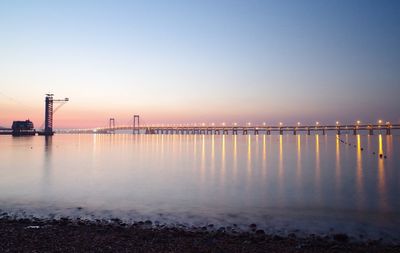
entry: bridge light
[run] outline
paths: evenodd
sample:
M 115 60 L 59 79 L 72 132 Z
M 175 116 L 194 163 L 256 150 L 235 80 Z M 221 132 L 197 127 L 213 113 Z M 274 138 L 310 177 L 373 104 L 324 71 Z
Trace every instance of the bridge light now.
M 281 122 L 279 122 L 279 125 L 282 126 L 284 124 Z
M 360 120 L 357 120 L 357 125 L 358 125 L 362 122 Z
M 235 123 L 233 123 L 234 126 L 238 126 L 237 125 L 236 121 Z
M 249 127 L 251 124 L 250 122 L 247 123 Z
M 202 126 L 205 126 L 205 123 L 202 123 Z
M 224 122 L 223 121 L 222 126 L 225 126 L 227 124 Z
M 388 121 L 387 120 L 386 125 L 390 125 L 390 122 Z
M 319 124 L 318 120 L 316 123 L 317 127 Z
M 299 122 L 297 122 L 297 124 L 299 127 L 301 123 Z
M 339 121 L 336 121 L 336 125 L 339 125 Z
M 263 126 L 266 126 L 266 122 L 263 122 Z
M 378 120 L 378 124 L 382 124 L 382 120 Z
M 216 124 L 212 123 L 210 124 L 213 126 Z

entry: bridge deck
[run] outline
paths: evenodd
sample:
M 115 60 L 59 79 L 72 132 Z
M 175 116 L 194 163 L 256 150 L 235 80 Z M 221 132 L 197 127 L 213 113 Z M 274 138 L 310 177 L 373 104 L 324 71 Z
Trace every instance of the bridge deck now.
M 226 126 L 142 126 L 138 127 L 128 126 L 118 126 L 110 128 L 82 129 L 59 130 L 58 133 L 114 133 L 118 130 L 129 130 L 135 133 L 156 134 L 232 134 L 236 134 L 240 133 L 247 134 L 251 133 L 258 134 L 271 134 L 271 132 L 278 132 L 282 134 L 285 132 L 292 132 L 293 134 L 297 134 L 297 132 L 306 132 L 309 134 L 312 132 L 316 133 L 321 132 L 324 134 L 330 131 L 335 131 L 338 135 L 343 131 L 349 131 L 355 134 L 359 133 L 359 131 L 368 131 L 369 134 L 373 134 L 376 131 L 383 131 L 390 135 L 392 130 L 400 129 L 400 125 L 397 124 L 383 125 L 365 124 L 363 125 L 344 125 L 306 126 Z

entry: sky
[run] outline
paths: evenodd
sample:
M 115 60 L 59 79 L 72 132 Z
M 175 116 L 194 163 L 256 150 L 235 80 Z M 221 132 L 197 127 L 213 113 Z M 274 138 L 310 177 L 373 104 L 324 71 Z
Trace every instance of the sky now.
M 89 0 L 41 1 L 0 0 L 0 126 L 10 127 L 13 120 L 31 119 L 37 128 L 44 122 L 44 94 L 53 93 L 57 99 L 67 97 L 71 100 L 55 113 L 55 128 L 85 128 L 106 126 L 110 117 L 115 118 L 117 125 L 130 124 L 133 114 L 139 114 L 142 122 L 149 124 L 200 123 L 265 122 L 270 125 L 320 122 L 325 125 L 336 122 L 353 123 L 357 120 L 367 123 L 373 123 L 380 119 L 400 124 L 400 1 L 337 0 L 271 1 L 242 0 L 154 1 Z

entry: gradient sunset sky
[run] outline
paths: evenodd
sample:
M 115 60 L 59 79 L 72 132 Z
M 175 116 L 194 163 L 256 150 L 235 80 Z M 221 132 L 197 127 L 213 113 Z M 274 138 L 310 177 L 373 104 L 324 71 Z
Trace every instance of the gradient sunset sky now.
M 93 1 L 36 1 L 0 0 L 0 126 L 9 127 L 13 120 L 31 119 L 38 128 L 44 120 L 44 94 L 51 92 L 58 98 L 70 97 L 70 101 L 55 114 L 55 127 L 94 127 L 107 125 L 110 117 L 116 118 L 116 124 L 128 124 L 133 114 L 139 114 L 145 123 L 255 122 L 276 125 L 280 122 L 294 124 L 299 121 L 304 124 L 316 122 L 333 123 L 337 120 L 344 123 L 352 123 L 356 120 L 375 122 L 379 119 L 399 123 L 400 116 L 400 1 L 352 1 L 348 0 L 286 1 L 219 0 L 205 1 Z

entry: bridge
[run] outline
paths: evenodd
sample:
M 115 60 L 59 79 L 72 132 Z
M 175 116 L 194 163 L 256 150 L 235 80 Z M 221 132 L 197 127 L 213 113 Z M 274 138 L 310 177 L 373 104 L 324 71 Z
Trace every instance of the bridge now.
M 296 125 L 284 125 L 280 123 L 276 126 L 271 125 L 269 126 L 265 123 L 257 125 L 253 125 L 249 123 L 242 125 L 235 123 L 228 125 L 224 123 L 220 125 L 200 123 L 202 124 L 175 124 L 171 125 L 157 124 L 149 124 L 139 125 L 139 115 L 134 115 L 132 124 L 115 126 L 115 118 L 109 118 L 109 127 L 103 127 L 84 129 L 56 129 L 53 132 L 53 113 L 57 111 L 64 104 L 70 100 L 68 98 L 60 99 L 54 99 L 52 94 L 46 94 L 45 103 L 45 126 L 44 130 L 35 130 L 40 135 L 51 136 L 54 132 L 59 133 L 82 134 L 86 133 L 95 134 L 113 134 L 117 131 L 125 130 L 130 131 L 134 134 L 193 134 L 206 135 L 208 134 L 217 135 L 221 134 L 226 135 L 230 134 L 234 135 L 241 134 L 245 135 L 250 134 L 256 135 L 261 134 L 269 135 L 273 133 L 279 133 L 280 135 L 287 133 L 295 135 L 300 133 L 315 134 L 327 134 L 327 132 L 334 132 L 339 135 L 343 132 L 357 134 L 361 132 L 366 132 L 371 136 L 375 132 L 391 134 L 393 130 L 400 130 L 400 124 L 392 124 L 389 122 L 384 123 L 380 119 L 377 124 L 363 124 L 359 121 L 354 124 L 343 125 L 336 121 L 336 123 L 331 125 L 320 125 L 318 121 L 313 125 L 301 125 L 299 121 Z M 7 135 L 12 134 L 12 129 L 8 128 L 0 127 L 0 135 Z M 59 103 L 59 106 L 53 109 L 53 103 Z
M 385 133 L 389 135 L 393 132 L 391 131 L 400 129 L 400 124 L 393 124 L 389 123 L 383 124 L 359 124 L 341 125 L 337 124 L 333 125 L 307 125 L 303 126 L 299 125 L 291 126 L 292 125 L 285 126 L 281 124 L 277 126 L 269 126 L 265 124 L 251 126 L 250 124 L 244 125 L 238 125 L 234 124 L 230 126 L 224 125 L 218 126 L 201 124 L 200 126 L 187 124 L 173 125 L 145 125 L 141 126 L 133 124 L 134 125 L 125 125 L 115 126 L 115 122 L 113 118 L 113 122 L 109 127 L 105 127 L 85 129 L 62 129 L 56 130 L 56 133 L 72 133 L 109 134 L 113 134 L 117 131 L 130 131 L 134 134 L 182 134 L 217 135 L 221 134 L 226 135 L 230 134 L 234 135 L 241 134 L 245 135 L 250 134 L 258 135 L 259 134 L 264 134 L 269 135 L 273 133 L 278 133 L 281 135 L 285 133 L 293 134 L 294 135 L 302 133 L 310 135 L 311 134 L 320 134 L 324 135 L 328 132 L 334 132 L 339 135 L 345 132 L 357 135 L 362 131 L 372 135 L 376 132 Z

